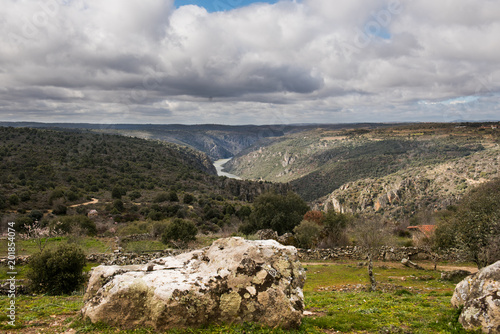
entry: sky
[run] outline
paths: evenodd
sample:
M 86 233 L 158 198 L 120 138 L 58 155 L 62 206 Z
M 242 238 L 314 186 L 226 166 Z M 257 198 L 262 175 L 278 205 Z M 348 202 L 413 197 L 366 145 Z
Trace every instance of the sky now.
M 359 122 L 434 122 L 500 120 L 500 0 L 288 0 L 259 2 L 244 0 L 105 0 L 2 0 L 0 17 L 0 121 L 79 122 L 108 124 L 112 123 L 193 124 L 213 123 L 228 124 L 352 123 Z

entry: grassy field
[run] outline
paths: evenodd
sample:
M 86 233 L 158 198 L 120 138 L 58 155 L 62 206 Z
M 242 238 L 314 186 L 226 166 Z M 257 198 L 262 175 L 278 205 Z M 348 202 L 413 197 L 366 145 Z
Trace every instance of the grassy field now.
M 111 238 L 79 237 L 66 236 L 50 237 L 47 241 L 43 240 L 44 249 L 55 248 L 60 245 L 66 243 L 74 243 L 80 246 L 87 254 L 98 253 L 112 253 L 113 239 Z M 40 251 L 39 244 L 34 240 L 30 240 L 16 239 L 16 253 L 18 256 L 31 255 Z M 5 250 L 7 247 L 8 239 L 0 239 L 0 249 Z
M 376 264 L 375 270 L 379 291 L 371 293 L 365 291 L 367 282 L 366 269 L 355 262 L 306 264 L 307 279 L 304 291 L 307 313 L 300 328 L 293 331 L 278 329 L 263 328 L 256 324 L 211 326 L 207 328 L 172 331 L 168 333 L 184 334 L 191 333 L 342 333 L 472 333 L 463 330 L 457 321 L 458 313 L 451 306 L 450 301 L 455 285 L 449 282 L 439 281 L 440 271 L 408 269 L 397 263 L 385 262 Z M 79 311 L 82 306 L 82 298 L 81 294 L 61 297 L 41 296 L 18 296 L 16 300 L 17 312 L 16 329 L 7 325 L 8 319 L 3 310 L 0 316 L 0 328 L 6 332 L 27 333 L 60 333 L 72 328 L 79 333 L 156 333 L 151 329 L 143 329 L 132 331 L 126 331 L 100 324 L 92 324 L 80 318 Z M 0 296 L 0 309 L 5 310 L 9 302 L 8 297 Z

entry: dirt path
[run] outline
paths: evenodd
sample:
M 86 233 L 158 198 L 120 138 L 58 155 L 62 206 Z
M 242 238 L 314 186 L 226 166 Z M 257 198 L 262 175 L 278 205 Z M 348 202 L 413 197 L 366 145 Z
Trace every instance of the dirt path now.
M 478 270 L 476 266 L 471 265 L 447 264 L 443 265 L 437 264 L 437 271 L 447 271 L 460 270 L 464 270 L 468 271 L 475 274 Z M 345 264 L 342 262 L 302 262 L 303 265 L 308 266 L 317 265 L 315 266 L 328 265 L 328 266 L 335 265 L 340 265 Z M 404 266 L 398 262 L 386 262 L 378 261 L 373 263 L 375 267 L 383 266 L 390 267 L 394 267 L 398 268 Z M 429 270 L 434 270 L 434 264 L 430 262 L 424 262 L 420 262 L 417 264 Z
M 91 201 L 79 204 L 77 204 L 69 206 L 69 207 L 73 208 L 74 207 L 84 206 L 93 204 L 97 204 L 99 201 L 100 200 L 96 198 L 92 198 L 92 200 Z

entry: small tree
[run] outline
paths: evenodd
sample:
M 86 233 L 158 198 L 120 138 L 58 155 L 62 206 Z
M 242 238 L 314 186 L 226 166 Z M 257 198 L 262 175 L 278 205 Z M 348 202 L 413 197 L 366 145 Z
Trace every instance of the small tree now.
M 323 212 L 321 211 L 313 210 L 306 212 L 306 213 L 303 218 L 303 220 L 308 221 L 314 222 L 319 225 L 323 224 L 325 217 Z
M 177 191 L 172 190 L 169 192 L 168 199 L 169 201 L 174 202 L 178 202 L 179 200 L 178 196 L 176 192 Z
M 261 229 L 272 229 L 280 234 L 293 231 L 294 227 L 300 224 L 304 215 L 309 208 L 306 202 L 298 195 L 292 192 L 287 193 L 285 196 L 277 194 L 273 192 L 269 192 L 258 196 L 254 202 L 254 209 L 250 215 L 248 224 L 242 225 L 242 232 L 248 234 Z
M 183 198 L 183 203 L 186 204 L 191 204 L 195 201 L 195 197 L 191 194 L 190 193 L 186 193 Z
M 77 289 L 84 281 L 83 269 L 86 263 L 86 258 L 84 253 L 80 248 L 73 245 L 64 244 L 55 249 L 49 249 L 31 256 L 29 260 L 29 269 L 27 275 L 31 282 L 32 291 L 46 293 L 53 295 L 69 294 Z
M 323 222 L 324 228 L 322 232 L 322 236 L 321 247 L 336 247 L 348 245 L 349 241 L 346 233 L 347 229 L 353 218 L 350 215 L 339 213 L 333 210 L 329 210 L 324 217 Z
M 294 228 L 295 237 L 297 241 L 299 247 L 303 248 L 308 249 L 312 248 L 315 244 L 323 228 L 316 223 L 312 221 L 303 220 L 299 225 Z
M 390 233 L 384 225 L 382 221 L 373 219 L 361 218 L 357 220 L 353 229 L 353 235 L 356 241 L 356 245 L 363 247 L 366 251 L 368 263 L 368 274 L 370 282 L 370 291 L 375 291 L 377 283 L 373 271 L 373 258 L 376 252 L 380 247 L 389 243 L 389 237 Z
M 166 226 L 164 231 L 162 235 L 162 243 L 166 244 L 171 243 L 175 244 L 178 247 L 182 248 L 186 246 L 188 242 L 196 240 L 196 235 L 198 231 L 195 224 L 191 221 L 177 218 L 170 223 Z

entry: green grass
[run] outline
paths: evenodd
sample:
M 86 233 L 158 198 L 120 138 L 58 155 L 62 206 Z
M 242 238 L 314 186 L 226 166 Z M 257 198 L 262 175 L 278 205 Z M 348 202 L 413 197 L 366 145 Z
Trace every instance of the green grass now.
M 474 333 L 463 330 L 458 321 L 458 311 L 451 306 L 450 301 L 455 284 L 438 280 L 440 272 L 422 271 L 406 268 L 397 263 L 377 264 L 374 270 L 381 289 L 375 292 L 366 292 L 365 287 L 368 281 L 365 267 L 358 267 L 357 262 L 351 262 L 307 266 L 307 280 L 304 290 L 306 310 L 312 312 L 311 316 L 304 317 L 300 328 L 290 331 L 277 328 L 264 328 L 257 324 L 231 325 L 216 325 L 195 329 L 172 330 L 167 332 L 176 334 L 253 333 L 280 333 L 301 334 L 332 333 L 336 331 L 344 333 L 451 333 L 457 334 Z M 39 296 L 32 297 L 22 296 L 17 298 L 19 319 L 18 323 L 21 331 L 36 327 L 43 328 L 45 332 L 61 333 L 71 327 L 79 333 L 157 333 L 152 329 L 122 330 L 102 324 L 93 324 L 82 319 L 78 312 L 82 305 L 82 295 L 57 297 Z M 5 309 L 9 301 L 7 297 L 0 296 L 0 309 Z M 0 315 L 1 328 L 7 329 L 5 316 Z M 59 326 L 49 326 L 58 321 Z M 87 269 L 95 265 L 90 263 Z
M 125 252 L 130 252 L 139 253 L 149 251 L 156 251 L 163 250 L 168 247 L 167 246 L 161 242 L 157 240 L 142 240 L 138 241 L 131 241 L 123 243 L 122 242 L 122 246 Z
M 62 244 L 70 242 L 78 244 L 87 254 L 96 253 L 108 253 L 112 252 L 112 246 L 113 242 L 112 239 L 107 239 L 91 237 L 71 237 L 65 236 L 63 237 L 53 237 L 48 239 L 44 247 L 44 248 L 54 248 Z M 33 240 L 28 240 L 16 239 L 16 255 L 20 256 L 31 255 L 40 251 L 38 244 Z M 8 240 L 4 239 L 0 239 L 0 249 L 7 249 Z

